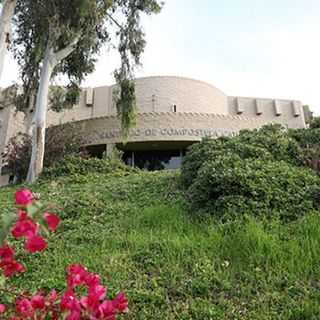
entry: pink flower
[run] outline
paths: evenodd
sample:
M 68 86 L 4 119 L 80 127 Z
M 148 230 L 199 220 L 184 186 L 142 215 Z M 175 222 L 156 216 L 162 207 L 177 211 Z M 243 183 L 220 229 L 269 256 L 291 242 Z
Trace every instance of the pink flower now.
M 4 304 L 0 304 L 0 313 L 4 313 L 6 310 L 6 306 Z
M 38 227 L 36 223 L 32 220 L 28 218 L 24 220 L 18 220 L 18 222 L 16 222 L 11 231 L 12 235 L 17 239 L 23 237 L 30 237 L 34 236 L 37 232 L 38 231 Z
M 72 264 L 74 265 L 70 265 L 67 269 L 67 283 L 68 287 L 72 289 L 77 286 L 80 285 L 84 284 L 87 277 L 89 273 L 87 271 L 84 267 L 79 264 Z
M 25 270 L 25 268 L 21 264 L 14 260 L 4 260 L 0 262 L 0 268 L 2 269 L 5 276 L 6 277 L 12 277 L 14 274 L 24 272 Z
M 87 272 L 87 273 L 84 280 L 86 286 L 90 288 L 101 284 L 101 280 L 99 275 L 94 273 Z
M 50 304 L 54 303 L 57 299 L 58 296 L 56 291 L 54 288 L 53 291 L 52 289 L 50 293 L 47 298 L 47 299 Z
M 5 246 L 0 247 L 0 258 L 3 260 L 12 260 L 13 258 L 14 253 L 14 249 L 11 247 L 7 245 L 3 245 Z
M 24 298 L 22 298 L 16 302 L 16 311 L 19 315 L 20 314 L 25 317 L 32 317 L 34 313 L 34 310 L 31 303 L 28 299 Z
M 62 295 L 60 305 L 62 311 L 68 310 L 71 311 L 80 311 L 81 307 L 79 302 L 75 296 L 74 292 L 72 290 L 68 290 Z
M 22 221 L 23 220 L 27 219 L 27 215 L 28 215 L 26 211 L 20 209 L 19 208 L 17 212 L 18 216 L 18 220 Z
M 34 295 L 31 299 L 31 303 L 33 308 L 36 309 L 40 309 L 40 310 L 45 308 L 45 300 L 44 296 L 41 295 L 41 294 L 38 294 Z
M 27 240 L 25 243 L 25 248 L 28 252 L 33 253 L 42 251 L 46 249 L 47 245 L 46 241 L 40 236 L 38 235 L 34 235 L 27 239 Z
M 128 311 L 128 301 L 124 293 L 121 292 L 114 298 L 113 303 L 113 304 L 116 310 L 120 313 L 127 313 Z
M 89 288 L 88 292 L 88 296 L 84 297 L 81 298 L 80 301 L 83 307 L 88 311 L 92 312 L 96 312 L 97 311 L 100 304 L 100 301 L 105 298 L 106 293 L 106 289 L 101 285 L 97 285 L 97 286 Z
M 60 218 L 57 215 L 49 213 L 45 212 L 47 213 L 44 213 L 43 217 L 48 226 L 48 229 L 51 231 L 55 231 L 60 222 Z
M 33 195 L 31 191 L 27 189 L 21 189 L 15 193 L 15 201 L 17 205 L 26 206 L 27 206 L 32 203 L 33 199 Z
M 115 320 L 116 310 L 111 300 L 106 300 L 99 306 L 100 319 L 109 320 Z
M 96 286 L 90 287 L 88 291 L 89 296 L 93 296 L 99 300 L 101 300 L 105 298 L 106 294 L 106 290 L 102 285 L 98 285 Z
M 99 300 L 94 296 L 93 296 L 87 295 L 89 296 L 81 297 L 80 302 L 84 309 L 85 309 L 89 312 L 92 313 L 96 311 L 100 304 Z
M 81 317 L 80 311 L 73 311 L 64 319 L 67 320 L 79 320 L 83 319 Z

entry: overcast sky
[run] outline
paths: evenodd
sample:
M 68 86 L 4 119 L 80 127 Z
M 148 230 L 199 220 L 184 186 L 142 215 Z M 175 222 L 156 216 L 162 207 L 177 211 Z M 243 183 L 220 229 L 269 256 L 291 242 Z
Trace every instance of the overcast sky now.
M 177 0 L 166 0 L 165 7 L 159 15 L 143 19 L 144 28 L 147 35 L 147 46 L 143 59 L 143 67 L 138 71 L 137 76 L 162 75 L 174 75 L 190 77 L 206 81 L 214 85 L 229 95 L 293 99 L 300 100 L 305 104 L 309 104 L 316 113 L 320 115 L 320 37 L 320 0 Z M 116 52 L 108 52 L 105 48 L 102 52 L 96 67 L 96 71 L 86 79 L 84 86 L 99 86 L 113 83 L 112 72 L 118 63 Z M 6 78 L 0 85 L 8 85 L 16 79 L 18 73 L 14 61 L 10 58 L 6 62 L 5 72 Z

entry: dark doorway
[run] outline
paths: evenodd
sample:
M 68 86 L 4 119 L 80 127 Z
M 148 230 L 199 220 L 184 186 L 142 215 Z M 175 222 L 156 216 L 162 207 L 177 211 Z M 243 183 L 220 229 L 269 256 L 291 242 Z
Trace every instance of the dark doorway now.
M 169 151 L 164 150 L 152 151 L 126 151 L 123 156 L 124 162 L 128 165 L 134 166 L 146 170 L 153 171 L 158 170 L 173 169 L 177 169 L 181 167 L 182 160 L 183 154 L 184 156 L 184 151 L 178 150 L 167 150 Z
M 85 148 L 85 152 L 91 157 L 93 157 L 97 158 L 102 159 L 104 154 L 106 151 L 106 144 L 103 144 L 101 145 L 86 146 Z

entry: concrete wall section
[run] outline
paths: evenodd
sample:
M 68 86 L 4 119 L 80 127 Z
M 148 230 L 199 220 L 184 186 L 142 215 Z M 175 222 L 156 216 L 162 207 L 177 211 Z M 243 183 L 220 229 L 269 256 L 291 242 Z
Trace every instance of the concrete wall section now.
M 305 121 L 303 107 L 301 102 L 293 100 L 269 99 L 252 98 L 236 97 L 228 97 L 229 109 L 229 114 L 234 115 L 240 114 L 245 116 L 263 119 L 267 122 L 279 123 L 290 128 L 303 128 L 306 126 Z
M 154 112 L 174 112 L 173 107 L 175 104 L 177 112 L 197 112 L 217 114 L 227 114 L 228 108 L 227 101 L 227 97 L 223 92 L 211 85 L 201 81 L 184 78 L 164 76 L 162 77 L 151 77 L 136 79 L 135 82 L 136 86 L 137 110 L 139 113 Z M 113 108 L 113 114 L 117 113 L 116 112 L 115 108 Z
M 235 116 L 228 116 L 207 114 L 185 113 L 146 113 L 137 115 L 137 125 L 132 129 L 128 138 L 128 142 L 168 141 L 200 141 L 205 137 L 234 136 L 242 129 L 251 129 L 260 127 L 264 124 L 261 121 L 243 117 Z M 118 117 L 112 116 L 82 121 L 78 122 L 79 128 L 83 133 L 87 145 L 92 145 L 114 143 L 121 143 L 122 140 Z

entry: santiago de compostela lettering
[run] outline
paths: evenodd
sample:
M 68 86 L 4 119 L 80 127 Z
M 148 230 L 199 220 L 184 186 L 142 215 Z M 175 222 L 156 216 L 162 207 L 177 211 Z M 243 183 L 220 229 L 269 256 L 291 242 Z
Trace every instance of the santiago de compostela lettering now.
M 235 136 L 237 133 L 237 131 L 228 129 L 196 129 L 178 128 L 180 129 L 172 128 L 148 128 L 142 129 L 139 128 L 130 130 L 129 138 L 144 137 L 157 137 L 161 136 L 174 137 L 179 137 L 189 136 L 202 138 L 206 137 L 210 137 L 215 138 L 223 136 Z M 114 130 L 104 131 L 102 132 L 96 131 L 91 134 L 87 138 L 87 143 L 91 144 L 97 142 L 101 140 L 110 139 L 121 139 L 121 131 L 116 129 Z

